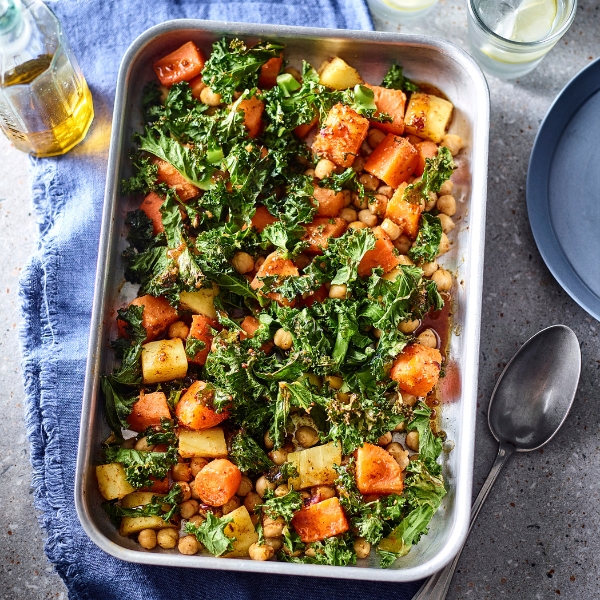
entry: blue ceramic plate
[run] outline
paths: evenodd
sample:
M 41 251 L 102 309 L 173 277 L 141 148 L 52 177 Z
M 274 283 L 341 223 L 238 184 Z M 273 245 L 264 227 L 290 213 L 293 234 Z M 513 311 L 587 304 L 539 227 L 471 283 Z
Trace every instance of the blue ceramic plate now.
M 535 141 L 530 160 L 527 181 L 527 199 L 529 220 L 537 246 L 547 266 L 558 282 L 577 303 L 596 319 L 600 321 L 600 59 L 597 59 L 572 79 L 553 103 L 541 126 Z

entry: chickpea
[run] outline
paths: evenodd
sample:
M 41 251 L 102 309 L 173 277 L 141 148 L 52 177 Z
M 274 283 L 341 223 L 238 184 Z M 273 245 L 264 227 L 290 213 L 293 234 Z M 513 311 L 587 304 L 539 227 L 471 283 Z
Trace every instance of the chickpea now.
M 457 210 L 455 197 L 451 195 L 443 195 L 438 197 L 437 203 L 437 207 L 440 212 L 445 214 L 451 217 L 455 214 Z
M 417 336 L 417 342 L 423 346 L 431 348 L 437 348 L 438 344 L 438 338 L 436 334 L 432 329 L 428 328 L 422 332 Z
M 349 223 L 350 223 L 357 220 L 357 211 L 354 209 L 347 207 L 348 208 L 343 208 L 340 212 L 339 216 L 345 220 Z
M 361 221 L 356 221 L 349 223 L 348 228 L 349 229 L 364 229 L 368 227 L 366 224 Z
M 302 80 L 302 76 L 301 74 L 296 68 L 292 67 L 286 67 L 284 70 L 285 73 L 289 73 L 299 82 L 303 81 Z
M 377 225 L 378 219 L 376 215 L 372 213 L 369 209 L 362 209 L 358 214 L 358 219 L 368 227 L 373 227 Z
M 315 176 L 319 179 L 323 179 L 329 176 L 334 172 L 336 165 L 332 161 L 322 158 L 324 159 L 320 159 L 315 168 Z
M 190 498 L 200 501 L 201 499 L 196 489 L 195 482 L 194 483 L 193 481 L 192 486 L 190 486 L 190 490 L 191 494 L 190 493 Z
M 273 462 L 275 464 L 279 466 L 283 464 L 287 461 L 288 451 L 286 448 L 280 448 L 267 453 Z M 257 481 L 257 487 L 258 483 Z M 258 491 L 258 486 L 257 490 Z
M 378 217 L 383 218 L 385 214 L 387 208 L 388 200 L 387 196 L 380 194 L 375 194 L 375 196 L 370 200 L 369 205 L 369 210 Z
M 205 520 L 204 516 L 200 514 L 196 514 L 189 518 L 189 522 L 199 527 Z
M 450 290 L 452 286 L 452 277 L 449 271 L 441 268 L 435 272 L 431 278 L 437 285 L 439 292 L 446 292 Z
M 383 140 L 386 136 L 386 134 L 380 130 L 371 127 L 367 135 L 367 140 L 371 148 L 375 149 Z
M 440 243 L 439 245 L 438 256 L 440 256 L 444 254 L 450 250 L 450 242 L 446 234 L 442 232 Z
M 331 376 L 326 376 L 324 379 L 325 381 L 331 388 L 339 390 L 343 386 L 343 382 L 344 383 L 342 378 L 338 376 L 333 376 L 329 375 Z
M 402 403 L 410 407 L 414 406 L 417 402 L 418 401 L 418 397 L 412 394 L 410 394 L 406 392 L 402 392 L 401 394 L 402 398 Z
M 393 442 L 385 447 L 386 451 L 391 455 L 401 468 L 403 470 L 408 466 L 409 462 L 409 453 L 403 448 L 401 444 L 396 442 Z
M 439 267 L 438 263 L 435 260 L 431 262 L 423 263 L 421 266 L 423 273 L 425 277 L 431 277 Z
M 319 437 L 317 432 L 314 428 L 307 426 L 301 426 L 296 430 L 295 437 L 298 442 L 301 446 L 305 448 L 309 448 L 315 445 L 319 442 Z
M 398 225 L 397 225 L 392 221 L 388 218 L 385 218 L 381 224 L 381 229 L 385 231 L 385 232 L 389 237 L 391 241 L 393 241 L 399 238 L 401 234 L 401 230 Z
M 392 434 L 391 432 L 387 432 L 380 437 L 379 438 L 377 442 L 377 445 L 381 446 L 385 446 L 389 445 L 392 441 Z
M 262 499 L 265 495 L 267 490 L 275 490 L 277 484 L 269 481 L 265 476 L 261 476 L 256 482 L 255 486 L 256 490 L 256 494 Z
M 240 274 L 244 274 L 253 271 L 254 267 L 254 260 L 251 255 L 245 252 L 238 252 L 233 255 L 232 261 L 232 265 L 236 271 Z
M 282 484 L 277 486 L 274 492 L 276 498 L 277 497 L 281 497 L 287 495 L 289 492 L 289 488 L 287 484 Z
M 210 87 L 205 87 L 200 94 L 200 98 L 201 102 L 209 106 L 214 107 L 219 106 L 222 102 L 222 96 L 218 93 L 214 93 Z
M 138 539 L 138 543 L 144 548 L 150 550 L 156 547 L 157 541 L 156 531 L 152 529 L 145 529 L 139 532 Z
M 395 432 L 404 432 L 406 428 L 406 423 L 407 422 L 403 421 L 399 423 L 394 429 Z
M 362 537 L 357 537 L 354 542 L 354 550 L 358 559 L 363 559 L 368 557 L 370 553 L 371 548 L 371 544 Z
M 403 334 L 407 335 L 412 333 L 418 328 L 420 324 L 420 320 L 416 319 L 414 320 L 407 320 L 402 322 L 398 324 L 398 328 Z
M 184 502 L 179 505 L 181 517 L 185 519 L 189 519 L 198 512 L 199 504 L 195 499 L 190 499 Z
M 309 557 L 314 558 L 316 555 L 316 551 L 313 547 L 309 547 L 305 549 L 304 554 Z
M 412 245 L 411 241 L 408 237 L 404 235 L 400 235 L 397 239 L 393 241 L 394 247 L 398 250 L 401 255 L 406 255 L 410 249 Z
M 264 446 L 269 450 L 273 448 L 274 446 L 274 442 L 270 436 L 268 430 L 264 435 L 263 439 L 264 443 Z
M 155 445 L 151 445 L 147 443 L 147 439 L 145 436 L 141 438 L 135 443 L 134 449 L 140 451 L 152 451 L 155 447 Z
M 281 549 L 282 545 L 283 544 L 281 539 L 279 538 L 266 538 L 264 539 L 265 545 L 266 545 L 270 546 L 273 550 L 275 552 L 279 551 Z
M 182 321 L 177 321 L 169 326 L 168 332 L 168 336 L 170 339 L 179 338 L 185 340 L 189 333 L 189 327 Z
M 329 298 L 336 299 L 345 299 L 347 295 L 347 284 L 332 284 L 329 290 Z
M 352 192 L 352 203 L 356 208 L 360 210 L 367 209 L 368 207 L 368 200 L 365 195 L 361 198 L 358 192 Z
M 308 492 L 304 490 L 300 492 L 303 501 L 308 500 L 310 500 L 311 496 L 312 495 Z
M 266 259 L 265 257 L 261 256 L 259 256 L 255 261 L 255 269 L 258 270 L 259 270 L 261 266 L 262 266 Z
M 158 531 L 157 536 L 157 541 L 159 546 L 164 549 L 171 549 L 176 547 L 179 537 L 179 535 L 176 529 L 169 528 L 165 528 Z
M 406 438 L 406 444 L 408 448 L 418 453 L 419 447 L 419 435 L 418 431 L 414 430 L 407 433 Z
M 135 437 L 131 437 L 131 438 L 126 439 L 122 445 L 121 443 L 121 447 L 124 449 L 133 449 L 135 446 L 137 442 Z
M 314 179 L 315 175 L 315 170 L 312 168 L 310 168 L 304 171 L 304 173 L 305 176 L 313 177 Z
M 454 188 L 454 186 L 453 182 L 449 179 L 448 178 L 441 186 L 438 192 L 440 196 L 453 194 L 452 193 Z
M 394 194 L 394 189 L 390 186 L 386 185 L 382 185 L 384 186 L 380 186 L 377 190 L 377 193 L 386 196 L 389 200 Z
M 171 475 L 173 480 L 179 482 L 188 482 L 192 479 L 191 470 L 189 465 L 185 463 L 178 463 L 172 467 L 172 473 Z
M 430 191 L 428 195 L 429 195 L 429 200 L 426 202 L 425 207 L 425 212 L 429 212 L 434 209 L 437 203 L 438 197 L 436 193 Z
M 321 501 L 326 500 L 332 498 L 336 496 L 336 491 L 333 487 L 325 485 L 319 485 L 311 488 L 311 496 L 316 497 Z
M 194 555 L 199 551 L 201 547 L 198 541 L 195 536 L 191 535 L 187 535 L 179 539 L 178 546 L 179 552 L 185 555 Z
M 184 501 L 189 500 L 192 496 L 192 488 L 188 482 L 179 481 L 177 484 L 179 487 L 182 493 L 182 501 Z M 195 490 L 195 484 L 193 487 L 194 487 Z
M 373 331 L 374 336 L 378 339 L 381 337 L 382 333 L 383 333 L 381 329 L 375 328 Z
M 439 217 L 441 223 L 443 232 L 447 234 L 453 230 L 456 226 L 452 218 L 445 214 L 441 213 L 437 216 Z
M 247 496 L 251 492 L 253 488 L 253 484 L 249 477 L 243 475 L 240 484 L 236 493 L 237 496 L 242 497 Z
M 464 146 L 464 142 L 460 136 L 453 134 L 446 134 L 443 138 L 441 144 L 449 149 L 452 156 L 456 156 Z
M 360 154 L 364 157 L 368 156 L 372 153 L 372 149 L 369 145 L 366 140 L 361 144 L 360 150 Z
M 260 515 L 254 513 L 250 515 L 251 522 L 253 523 L 254 527 L 257 527 L 260 521 Z
M 263 515 L 263 532 L 265 537 L 273 538 L 277 538 L 282 536 L 285 525 L 285 520 L 281 517 L 277 517 L 277 519 L 273 519 L 267 515 Z
M 352 169 L 356 172 L 358 173 L 363 171 L 366 162 L 363 156 L 357 156 L 354 161 L 352 165 Z
M 308 266 L 311 262 L 312 260 L 307 254 L 301 253 L 294 259 L 294 263 L 298 269 L 302 270 Z
M 344 207 L 349 207 L 352 202 L 352 192 L 349 190 L 342 190 L 342 194 L 344 198 Z
M 198 472 L 208 464 L 208 462 L 205 458 L 195 457 L 190 460 L 190 468 L 192 477 L 196 476 Z
M 253 543 L 248 550 L 249 556 L 252 560 L 261 561 L 265 561 L 271 558 L 274 554 L 274 549 L 270 546 L 266 544 L 260 545 L 257 543 Z
M 380 181 L 377 177 L 368 173 L 363 173 L 359 178 L 360 183 L 369 191 L 375 191 L 379 187 Z
M 410 257 L 406 255 L 401 255 L 398 256 L 399 263 L 398 261 L 399 266 L 400 265 L 410 266 L 414 265 L 414 263 Z
M 274 342 L 276 346 L 283 350 L 288 350 L 292 347 L 293 343 L 292 337 L 291 333 L 282 328 L 277 330 L 274 336 Z
M 222 506 L 223 515 L 229 514 L 241 506 L 241 502 L 238 496 L 234 495 L 231 499 Z

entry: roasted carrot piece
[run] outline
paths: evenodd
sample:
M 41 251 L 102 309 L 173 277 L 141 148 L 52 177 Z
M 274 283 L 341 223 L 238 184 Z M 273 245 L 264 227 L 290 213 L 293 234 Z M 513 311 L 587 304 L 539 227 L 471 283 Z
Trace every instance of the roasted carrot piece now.
M 349 530 L 349 525 L 346 517 L 337 497 L 333 497 L 323 501 L 304 507 L 297 512 L 292 519 L 292 525 L 304 543 L 308 543 L 322 540 L 326 538 L 341 534 Z
M 438 146 L 434 142 L 427 140 L 428 141 L 423 141 L 416 144 L 415 147 L 418 153 L 418 161 L 417 166 L 413 174 L 416 176 L 420 176 L 423 174 L 425 166 L 425 162 L 427 158 L 432 158 L 436 156 L 438 151 Z
M 201 314 L 199 315 L 193 315 L 192 322 L 188 336 L 188 338 L 192 338 L 200 340 L 204 343 L 204 347 L 197 352 L 193 358 L 188 358 L 188 362 L 199 365 L 204 365 L 211 347 L 213 337 L 211 329 L 217 327 L 217 321 Z
M 183 81 L 188 81 L 200 74 L 204 66 L 205 61 L 202 53 L 195 43 L 190 41 L 171 53 L 154 63 L 154 69 L 156 74 L 162 85 L 169 87 L 176 83 Z
M 136 298 L 128 306 L 143 306 L 142 319 L 142 325 L 147 332 L 146 342 L 152 341 L 167 331 L 170 325 L 179 319 L 177 311 L 169 303 L 163 296 L 157 297 L 149 295 Z M 118 320 L 119 335 L 126 338 L 126 333 L 125 328 L 126 324 L 123 320 Z
M 276 251 L 267 256 L 264 262 L 260 267 L 250 285 L 253 290 L 260 290 L 264 285 L 262 278 L 269 276 L 277 276 L 279 280 L 292 276 L 299 276 L 299 271 L 291 259 L 284 258 Z M 290 301 L 284 298 L 278 293 L 274 292 L 268 293 L 261 292 L 267 297 L 272 299 L 281 305 L 286 306 L 292 306 L 295 301 Z
M 181 426 L 194 430 L 208 429 L 217 425 L 229 417 L 228 411 L 218 413 L 213 409 L 214 389 L 202 381 L 194 381 L 176 405 L 175 413 Z
M 302 238 L 310 244 L 305 251 L 310 254 L 322 254 L 323 249 L 327 248 L 328 240 L 332 237 L 337 238 L 343 235 L 347 228 L 347 222 L 341 218 L 315 217 L 312 222 L 303 226 L 306 232 Z
M 376 240 L 374 248 L 366 252 L 358 266 L 358 274 L 362 277 L 370 275 L 374 267 L 381 267 L 387 273 L 397 266 L 400 261 L 397 250 L 394 247 L 388 235 L 379 226 L 373 230 Z
M 403 391 L 421 397 L 426 396 L 438 382 L 442 361 L 440 350 L 415 343 L 406 347 L 394 362 L 389 376 L 398 383 L 398 387 Z
M 418 152 L 410 142 L 404 138 L 389 133 L 384 139 L 369 156 L 365 164 L 365 170 L 382 180 L 391 187 L 396 188 L 410 177 L 416 168 L 418 161 Z
M 344 206 L 344 196 L 343 192 L 336 192 L 328 188 L 322 187 L 315 185 L 313 195 L 314 200 L 313 204 L 316 204 L 317 208 L 316 215 L 324 217 L 337 217 Z
M 235 494 L 240 484 L 242 477 L 241 471 L 233 463 L 226 459 L 215 459 L 207 464 L 196 476 L 194 483 L 195 489 L 202 502 L 210 506 L 221 506 L 229 501 Z
M 248 131 L 249 136 L 253 138 L 257 137 L 260 132 L 262 125 L 262 115 L 264 111 L 265 103 L 256 96 L 242 100 L 238 106 L 237 110 L 244 112 L 244 124 Z
M 283 53 L 278 57 L 274 57 L 268 60 L 261 68 L 258 81 L 258 87 L 262 89 L 272 89 L 277 83 L 277 79 L 283 63 Z
M 146 394 L 142 389 L 139 399 L 133 404 L 131 412 L 127 419 L 128 424 L 131 430 L 138 432 L 143 432 L 149 427 L 156 427 L 161 425 L 161 419 L 171 419 L 171 415 L 167 404 L 166 395 L 162 392 L 157 392 Z
M 252 226 L 260 233 L 269 225 L 274 223 L 278 221 L 278 219 L 272 215 L 265 206 L 259 206 L 256 210 L 254 215 L 251 220 Z
M 370 125 L 388 133 L 400 135 L 404 132 L 404 118 L 406 99 L 405 93 L 401 90 L 392 89 L 366 84 L 365 86 L 373 91 L 374 95 L 374 100 L 377 110 L 376 117 L 382 113 L 386 113 L 392 118 L 392 122 L 381 122 L 372 120 Z
M 400 227 L 402 234 L 414 240 L 418 234 L 420 217 L 423 210 L 423 205 L 419 203 L 413 203 L 409 202 L 403 198 L 404 192 L 406 186 L 400 186 L 388 202 L 386 210 L 385 217 L 391 220 Z
M 144 199 L 144 200 L 140 206 L 140 210 L 144 212 L 152 222 L 153 226 L 153 234 L 157 235 L 165 230 L 162 221 L 162 216 L 160 212 L 160 208 L 165 200 L 154 192 L 150 192 Z
M 302 125 L 297 126 L 294 130 L 294 134 L 299 138 L 302 139 L 306 138 L 308 134 L 318 123 L 318 118 L 316 115 L 310 122 Z
M 240 341 L 244 340 L 248 338 L 252 338 L 256 332 L 260 327 L 260 321 L 256 318 L 252 316 L 246 316 L 240 325 L 243 331 L 240 334 Z M 269 353 L 273 347 L 273 342 L 267 341 L 261 345 L 261 350 L 266 353 Z
M 403 490 L 403 477 L 401 468 L 394 458 L 384 448 L 366 443 L 355 452 L 356 462 L 356 481 L 359 491 L 363 494 L 400 494 Z
M 169 163 L 159 158 L 155 158 L 151 161 L 158 166 L 157 183 L 165 183 L 170 187 L 174 189 L 182 202 L 195 198 L 199 193 L 199 189 L 188 181 Z

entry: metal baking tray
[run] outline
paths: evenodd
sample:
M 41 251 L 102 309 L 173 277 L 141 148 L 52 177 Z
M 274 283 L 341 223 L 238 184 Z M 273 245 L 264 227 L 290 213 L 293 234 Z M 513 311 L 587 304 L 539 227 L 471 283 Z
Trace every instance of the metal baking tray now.
M 122 560 L 158 565 L 397 582 L 417 580 L 440 570 L 456 555 L 467 534 L 471 501 L 482 284 L 489 119 L 489 92 L 482 72 L 465 52 L 445 40 L 414 35 L 188 20 L 173 20 L 151 28 L 135 40 L 123 58 L 117 84 L 110 149 L 81 422 L 75 490 L 76 509 L 84 530 L 101 549 Z M 119 181 L 130 174 L 128 156 L 133 131 L 141 128 L 140 104 L 143 85 L 153 78 L 152 60 L 193 39 L 208 55 L 213 42 L 222 37 L 240 37 L 251 43 L 260 39 L 279 41 L 286 45 L 286 58 L 297 68 L 304 58 L 317 67 L 328 57 L 339 55 L 358 70 L 368 82 L 379 83 L 393 62 L 401 63 L 408 78 L 438 87 L 456 106 L 451 129 L 466 141 L 458 170 L 453 176 L 458 205 L 452 250 L 443 257 L 443 264 L 456 275 L 453 297 L 452 335 L 446 376 L 442 381 L 441 425 L 454 449 L 443 454 L 443 471 L 450 491 L 431 523 L 429 534 L 391 569 L 379 569 L 377 556 L 359 561 L 354 568 L 182 555 L 175 550 L 143 551 L 135 541 L 120 536 L 103 510 L 95 476 L 95 466 L 100 463 L 100 443 L 109 436 L 98 378 L 113 367 L 109 339 L 116 337 L 115 312 L 136 294 L 134 289 L 123 281 L 124 219 L 130 202 L 120 194 Z

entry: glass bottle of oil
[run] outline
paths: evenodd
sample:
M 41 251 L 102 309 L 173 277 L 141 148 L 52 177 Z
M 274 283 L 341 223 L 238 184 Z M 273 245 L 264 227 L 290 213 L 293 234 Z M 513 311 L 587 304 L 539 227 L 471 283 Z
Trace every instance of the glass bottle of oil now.
M 40 0 L 0 0 L 0 127 L 17 148 L 40 157 L 45 157 L 66 153 L 85 137 L 93 118 L 93 106 L 90 91 L 64 36 L 59 21 L 49 8 Z

